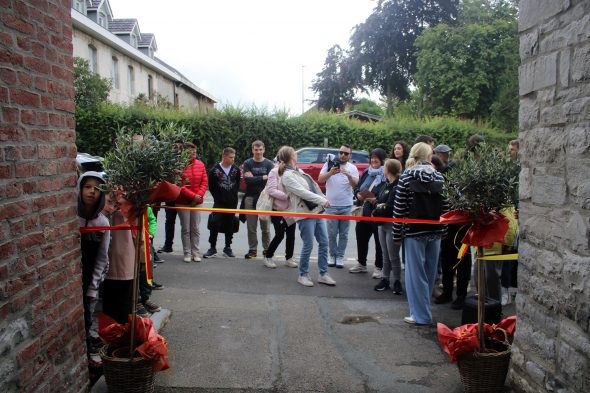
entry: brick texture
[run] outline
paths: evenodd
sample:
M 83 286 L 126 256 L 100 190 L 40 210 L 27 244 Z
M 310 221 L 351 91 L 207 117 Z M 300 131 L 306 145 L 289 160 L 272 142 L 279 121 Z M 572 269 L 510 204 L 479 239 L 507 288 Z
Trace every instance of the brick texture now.
M 520 234 L 517 315 L 518 321 L 509 380 L 517 392 L 590 392 L 590 222 L 590 97 L 590 1 L 552 0 L 524 0 L 519 3 L 520 57 L 520 154 L 522 169 L 520 176 Z
M 4 393 L 23 392 L 82 392 L 88 390 L 88 382 L 81 291 L 79 237 L 76 214 L 75 131 L 72 73 L 72 31 L 70 15 L 70 0 L 0 0 L 0 158 L 0 391 Z

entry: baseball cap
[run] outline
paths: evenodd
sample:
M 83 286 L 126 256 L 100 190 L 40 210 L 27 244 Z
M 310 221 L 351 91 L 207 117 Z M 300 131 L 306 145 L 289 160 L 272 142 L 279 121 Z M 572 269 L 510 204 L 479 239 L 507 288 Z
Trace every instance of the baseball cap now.
M 442 144 L 440 144 L 434 148 L 434 152 L 439 153 L 448 153 L 452 151 L 452 147 L 451 149 L 448 145 Z

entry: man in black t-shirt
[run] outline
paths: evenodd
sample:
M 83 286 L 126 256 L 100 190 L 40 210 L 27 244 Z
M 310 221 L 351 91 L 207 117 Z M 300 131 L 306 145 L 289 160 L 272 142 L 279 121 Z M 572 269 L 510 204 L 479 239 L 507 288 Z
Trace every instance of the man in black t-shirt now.
M 246 160 L 243 164 L 243 174 L 246 185 L 244 205 L 244 209 L 251 210 L 255 209 L 258 198 L 263 189 L 265 188 L 269 172 L 273 169 L 274 165 L 272 161 L 264 157 L 265 147 L 263 141 L 257 140 L 252 143 L 252 149 L 253 157 Z M 246 259 L 251 259 L 257 257 L 257 248 L 258 244 L 257 233 L 257 229 L 258 215 L 246 215 L 248 236 L 249 251 L 245 256 Z M 270 226 L 268 221 L 261 220 L 260 225 L 262 233 L 263 255 L 266 251 L 270 243 Z

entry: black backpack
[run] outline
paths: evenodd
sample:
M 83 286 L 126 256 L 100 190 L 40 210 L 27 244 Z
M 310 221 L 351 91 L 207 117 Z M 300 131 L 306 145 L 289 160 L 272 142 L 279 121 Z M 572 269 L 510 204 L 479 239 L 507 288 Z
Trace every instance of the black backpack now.
M 407 218 L 423 219 L 428 220 L 438 220 L 443 212 L 443 203 L 444 199 L 443 192 L 443 181 L 435 181 L 426 183 L 418 181 L 417 179 L 411 179 L 408 184 L 408 189 L 413 192 L 413 197 Z M 432 232 L 440 229 L 438 225 L 422 224 L 408 224 L 408 233 L 425 232 Z

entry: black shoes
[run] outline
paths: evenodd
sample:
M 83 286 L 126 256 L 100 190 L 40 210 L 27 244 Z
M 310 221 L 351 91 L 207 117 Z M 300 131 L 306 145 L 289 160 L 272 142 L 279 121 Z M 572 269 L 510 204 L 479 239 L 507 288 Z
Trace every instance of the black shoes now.
M 152 281 L 152 290 L 160 290 L 164 289 L 163 285 L 158 283 L 154 281 Z
M 252 259 L 257 257 L 257 252 L 254 250 L 249 250 L 247 254 L 243 257 L 246 259 Z
M 395 280 L 393 284 L 393 293 L 397 295 L 401 295 L 402 293 L 402 286 L 400 281 L 399 280 Z
M 216 249 L 212 248 L 211 248 L 202 256 L 205 258 L 210 258 L 215 257 L 217 253 Z
M 390 289 L 389 281 L 385 279 L 381 279 L 381 280 L 374 288 L 375 291 L 383 291 L 389 289 Z
M 156 252 L 159 253 L 171 253 L 173 251 L 172 248 L 163 247 L 161 248 Z
M 439 295 L 440 296 L 435 297 L 434 302 L 436 304 L 444 304 L 448 303 L 452 301 L 452 295 L 444 292 Z
M 453 309 L 458 310 L 462 310 L 464 306 L 465 302 L 465 296 L 459 296 L 452 302 L 451 307 Z
M 225 247 L 223 250 L 223 254 L 224 256 L 232 258 L 236 256 L 235 255 L 230 247 Z

